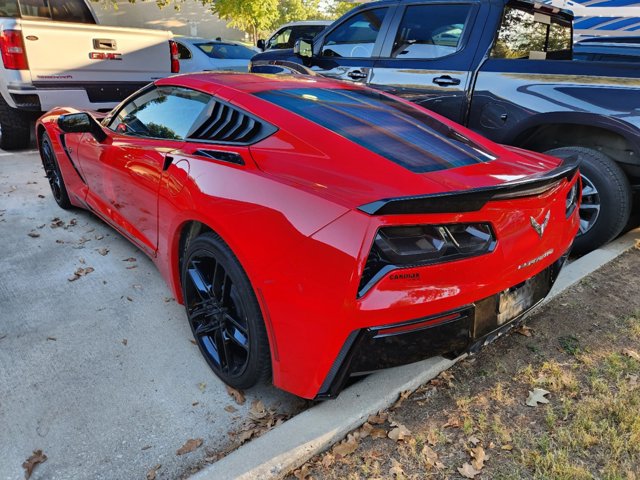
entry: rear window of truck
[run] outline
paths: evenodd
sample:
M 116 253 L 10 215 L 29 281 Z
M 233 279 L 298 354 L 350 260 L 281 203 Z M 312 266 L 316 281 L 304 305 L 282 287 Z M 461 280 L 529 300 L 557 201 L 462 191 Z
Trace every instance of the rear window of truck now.
M 507 5 L 504 11 L 499 32 L 490 56 L 494 58 L 517 59 L 547 59 L 570 60 L 572 56 L 572 29 L 571 22 L 561 17 L 554 16 L 541 12 L 533 11 L 514 2 L 514 5 Z
M 88 7 L 83 1 L 74 0 L 0 0 L 0 17 L 4 16 L 1 12 L 6 11 L 5 6 L 7 6 L 10 12 L 14 12 L 13 17 L 20 17 L 28 19 L 37 19 L 89 24 L 96 24 L 95 20 Z
M 421 173 L 458 167 L 495 160 L 493 156 L 477 144 L 447 125 L 437 120 L 421 110 L 376 92 L 360 90 L 311 88 L 274 90 L 256 92 L 256 96 L 301 116 L 338 134 L 416 173 Z

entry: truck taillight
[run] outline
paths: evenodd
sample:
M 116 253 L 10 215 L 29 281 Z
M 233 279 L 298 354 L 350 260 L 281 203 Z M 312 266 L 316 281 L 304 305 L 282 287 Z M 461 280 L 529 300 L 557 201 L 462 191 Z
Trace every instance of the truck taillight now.
M 170 47 L 171 63 L 171 73 L 179 73 L 180 69 L 179 58 L 178 47 L 176 42 L 170 40 L 169 43 Z
M 2 30 L 0 33 L 0 52 L 5 69 L 18 70 L 28 70 L 28 64 L 21 31 L 17 30 Z

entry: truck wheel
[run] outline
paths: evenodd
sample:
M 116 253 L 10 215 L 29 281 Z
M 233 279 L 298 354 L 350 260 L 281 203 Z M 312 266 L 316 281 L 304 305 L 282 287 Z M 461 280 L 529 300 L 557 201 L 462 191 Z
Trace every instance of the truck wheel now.
M 583 147 L 572 146 L 557 148 L 544 153 L 560 158 L 566 158 L 577 155 L 580 160 L 580 169 L 582 184 L 582 197 L 579 211 L 580 217 L 580 227 L 576 238 L 574 242 L 573 251 L 580 254 L 587 253 L 610 241 L 619 235 L 629 220 L 631 210 L 632 196 L 630 185 L 624 172 L 612 159 L 598 151 Z
M 31 116 L 27 113 L 10 107 L 0 94 L 0 148 L 7 150 L 12 150 L 28 148 L 30 144 L 31 130 Z

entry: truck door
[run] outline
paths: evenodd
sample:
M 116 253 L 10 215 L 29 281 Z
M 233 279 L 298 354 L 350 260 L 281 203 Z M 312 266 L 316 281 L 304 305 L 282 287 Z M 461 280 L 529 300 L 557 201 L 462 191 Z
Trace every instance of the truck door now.
M 374 60 L 379 53 L 391 20 L 393 8 L 388 7 L 379 7 L 359 11 L 346 19 L 323 34 L 314 42 L 314 56 L 312 60 L 311 69 L 327 77 L 361 83 L 366 83 L 370 75 Z
M 478 47 L 478 42 L 474 41 L 482 29 L 481 22 L 476 21 L 480 9 L 477 3 L 452 2 L 440 3 L 433 2 L 426 4 L 412 4 L 400 6 L 392 22 L 378 58 L 374 64 L 369 83 L 372 87 L 387 91 L 430 109 L 455 121 L 463 123 L 467 105 L 467 91 L 471 88 L 473 59 Z

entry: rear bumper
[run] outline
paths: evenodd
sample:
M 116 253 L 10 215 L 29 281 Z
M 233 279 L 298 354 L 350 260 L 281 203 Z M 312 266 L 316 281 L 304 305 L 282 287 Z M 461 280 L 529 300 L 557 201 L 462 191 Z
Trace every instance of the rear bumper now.
M 365 328 L 353 331 L 348 337 L 316 396 L 317 400 L 335 398 L 350 377 L 361 375 L 377 370 L 413 363 L 438 355 L 456 356 L 467 351 L 475 352 L 521 323 L 527 314 L 547 296 L 568 256 L 568 250 L 562 257 L 541 272 L 525 282 L 508 290 L 457 309 L 432 316 L 403 323 Z M 514 308 L 512 290 L 525 288 L 528 292 L 526 305 Z

